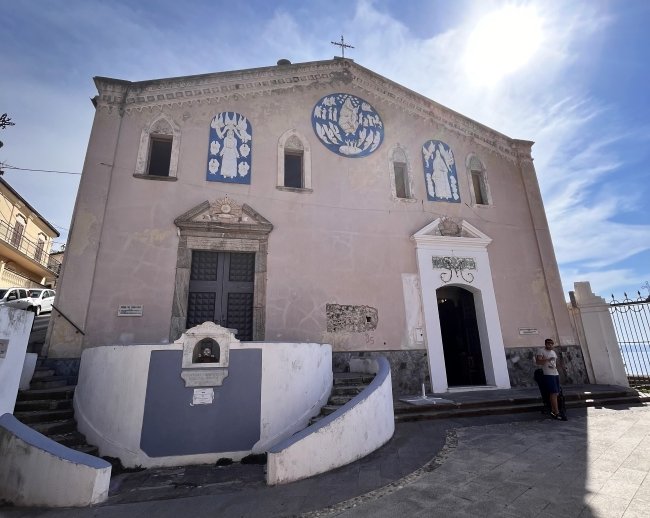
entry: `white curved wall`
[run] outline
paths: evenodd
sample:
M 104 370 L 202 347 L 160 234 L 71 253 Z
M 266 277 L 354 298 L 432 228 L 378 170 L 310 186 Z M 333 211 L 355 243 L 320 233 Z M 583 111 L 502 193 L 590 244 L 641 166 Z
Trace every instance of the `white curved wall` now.
M 288 483 L 328 471 L 352 462 L 369 454 L 385 444 L 392 436 L 395 429 L 390 369 L 387 359 L 378 357 L 379 372 L 369 387 L 337 411 L 311 427 L 270 449 L 267 464 L 267 483 L 271 485 Z
M 98 446 L 101 455 L 118 457 L 126 467 L 140 466 L 145 467 L 209 463 L 224 457 L 239 459 L 251 452 L 228 452 L 151 458 L 140 448 L 150 356 L 154 350 L 182 350 L 182 345 L 165 345 L 109 346 L 83 350 L 78 383 L 74 399 L 75 414 L 79 431 L 85 435 L 89 443 Z M 262 362 L 260 439 L 251 451 L 262 452 L 269 445 L 291 435 L 305 426 L 311 416 L 316 415 L 329 396 L 332 384 L 331 347 L 327 344 L 257 343 L 231 345 L 231 349 L 262 349 Z M 179 377 L 181 368 L 179 361 Z
M 0 417 L 0 500 L 6 500 L 20 506 L 44 506 L 53 507 L 86 506 L 99 503 L 107 499 L 110 481 L 111 465 L 102 459 L 73 450 L 55 442 L 18 421 L 13 415 L 6 413 Z

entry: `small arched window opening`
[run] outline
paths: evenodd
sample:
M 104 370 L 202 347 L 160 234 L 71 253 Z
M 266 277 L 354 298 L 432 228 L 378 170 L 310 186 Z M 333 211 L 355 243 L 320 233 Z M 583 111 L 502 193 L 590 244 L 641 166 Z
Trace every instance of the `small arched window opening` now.
M 391 184 L 393 197 L 399 199 L 412 199 L 412 193 L 408 163 L 406 152 L 401 146 L 397 145 L 391 153 L 390 166 Z
M 470 181 L 472 198 L 475 205 L 490 205 L 490 197 L 485 168 L 482 162 L 475 155 L 471 155 L 468 159 L 468 172 Z
M 301 141 L 294 135 L 285 143 L 284 156 L 284 187 L 304 188 L 304 148 Z
M 180 129 L 172 120 L 163 115 L 154 121 L 142 131 L 135 172 L 135 177 L 155 179 L 175 180 L 177 175 L 178 157 L 180 142 Z
M 311 191 L 311 165 L 310 148 L 307 140 L 299 133 L 295 130 L 289 130 L 280 137 L 278 144 L 278 169 L 277 188 L 287 190 Z

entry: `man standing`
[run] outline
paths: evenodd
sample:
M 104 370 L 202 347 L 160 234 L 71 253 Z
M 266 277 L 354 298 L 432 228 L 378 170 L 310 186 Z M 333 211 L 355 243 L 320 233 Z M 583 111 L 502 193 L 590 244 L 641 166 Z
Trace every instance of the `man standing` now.
M 557 355 L 553 349 L 554 345 L 554 341 L 549 338 L 546 339 L 544 348 L 537 351 L 536 358 L 536 364 L 542 367 L 543 373 L 543 382 L 545 389 L 549 395 L 551 406 L 551 415 L 552 419 L 563 420 L 559 413 L 558 404 L 558 395 L 560 390 L 559 379 L 559 374 L 557 368 Z

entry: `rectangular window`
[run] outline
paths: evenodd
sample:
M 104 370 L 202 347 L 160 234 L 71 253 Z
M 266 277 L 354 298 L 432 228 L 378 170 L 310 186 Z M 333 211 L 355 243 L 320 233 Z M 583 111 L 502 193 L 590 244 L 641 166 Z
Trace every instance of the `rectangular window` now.
M 284 174 L 284 187 L 302 188 L 304 187 L 303 182 L 303 155 L 295 153 L 285 153 Z
M 24 225 L 20 221 L 16 220 L 14 227 L 12 236 L 11 243 L 14 247 L 19 248 L 21 243 L 24 231 Z
M 170 165 L 171 161 L 172 139 L 163 137 L 151 137 L 149 163 L 147 174 L 158 176 L 169 176 Z
M 39 262 L 42 260 L 44 248 L 44 243 L 42 240 L 38 240 L 35 251 L 34 258 L 35 260 Z
M 483 205 L 487 205 L 487 198 L 485 194 L 485 191 L 481 172 L 476 172 L 472 171 L 472 180 L 474 191 L 476 204 Z
M 396 198 L 408 198 L 407 180 L 406 165 L 407 164 L 395 162 L 394 165 L 395 186 Z

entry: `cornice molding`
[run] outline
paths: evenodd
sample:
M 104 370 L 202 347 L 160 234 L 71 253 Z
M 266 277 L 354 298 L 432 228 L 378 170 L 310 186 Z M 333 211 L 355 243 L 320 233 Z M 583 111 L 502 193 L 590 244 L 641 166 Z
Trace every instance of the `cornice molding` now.
M 530 157 L 530 143 L 526 141 L 517 141 L 481 124 L 347 59 L 336 59 L 325 61 L 243 70 L 149 81 L 135 82 L 99 77 L 94 78 L 98 91 L 97 108 L 110 111 L 116 108 L 127 115 L 144 111 L 153 113 L 168 109 L 205 104 L 214 104 L 232 99 L 236 100 L 275 95 L 280 95 L 297 87 L 318 90 L 332 90 L 341 85 L 352 85 L 390 105 L 395 106 L 420 119 L 438 124 L 450 131 L 471 139 L 483 147 L 513 162 L 522 158 Z

